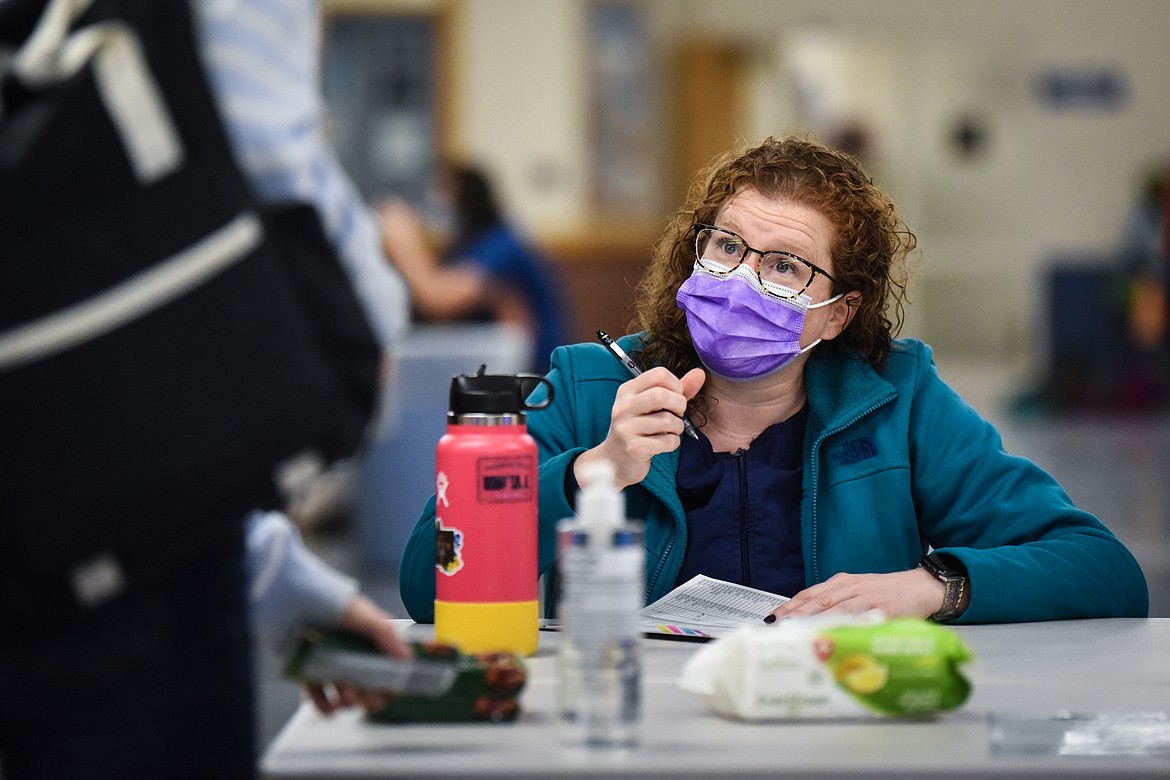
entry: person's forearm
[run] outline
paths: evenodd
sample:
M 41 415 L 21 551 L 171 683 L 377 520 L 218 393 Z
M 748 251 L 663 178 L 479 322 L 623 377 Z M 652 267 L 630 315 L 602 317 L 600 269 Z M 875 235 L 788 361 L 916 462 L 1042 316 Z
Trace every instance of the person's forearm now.
M 438 268 L 428 271 L 403 271 L 411 288 L 412 302 L 415 310 L 427 318 L 443 320 L 453 320 L 469 315 L 482 305 L 484 288 L 482 276 L 471 269 L 445 269 Z
M 277 512 L 255 512 L 249 517 L 246 529 L 248 567 L 253 620 L 257 630 L 274 644 L 285 642 L 299 629 L 307 625 L 334 625 L 339 621 L 345 608 L 358 591 L 356 580 L 328 566 L 304 546 L 297 531 L 286 517 Z

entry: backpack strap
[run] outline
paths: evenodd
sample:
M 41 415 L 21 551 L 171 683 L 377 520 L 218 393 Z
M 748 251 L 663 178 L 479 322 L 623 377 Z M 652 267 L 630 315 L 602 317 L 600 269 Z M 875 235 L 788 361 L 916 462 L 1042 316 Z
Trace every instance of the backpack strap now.
M 180 168 L 183 162 L 183 149 L 176 129 L 149 68 L 137 35 L 130 26 L 115 20 L 100 22 L 71 31 L 71 27 L 91 4 L 93 0 L 49 0 L 32 33 L 15 54 L 2 64 L 12 76 L 30 89 L 42 88 L 69 78 L 91 62 L 99 93 L 118 132 L 137 178 L 146 185 Z
M 263 235 L 262 223 L 255 214 L 245 212 L 198 242 L 115 286 L 66 308 L 0 333 L 0 373 L 23 364 L 44 358 L 96 338 L 163 306 L 183 295 L 247 256 L 260 245 Z

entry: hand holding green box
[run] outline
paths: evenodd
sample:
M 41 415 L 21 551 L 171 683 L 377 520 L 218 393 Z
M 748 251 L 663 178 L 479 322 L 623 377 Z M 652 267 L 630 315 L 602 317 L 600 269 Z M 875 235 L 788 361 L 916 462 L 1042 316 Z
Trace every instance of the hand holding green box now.
M 389 722 L 512 721 L 520 714 L 519 695 L 526 682 L 526 670 L 519 656 L 508 653 L 465 655 L 452 647 L 431 642 L 417 642 L 410 644 L 415 657 L 407 661 L 391 658 L 381 653 L 365 638 L 350 632 L 312 630 L 306 633 L 285 668 L 285 676 L 303 683 L 349 683 L 376 691 L 394 694 L 382 709 L 369 713 L 371 720 Z

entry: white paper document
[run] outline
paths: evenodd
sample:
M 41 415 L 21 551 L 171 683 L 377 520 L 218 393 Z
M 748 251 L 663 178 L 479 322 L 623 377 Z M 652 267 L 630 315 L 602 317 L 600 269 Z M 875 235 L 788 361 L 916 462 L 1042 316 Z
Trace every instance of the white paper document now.
M 665 635 L 702 640 L 726 635 L 743 626 L 762 624 L 763 617 L 778 606 L 788 601 L 788 597 L 704 576 L 698 575 L 641 610 L 641 628 L 644 633 Z

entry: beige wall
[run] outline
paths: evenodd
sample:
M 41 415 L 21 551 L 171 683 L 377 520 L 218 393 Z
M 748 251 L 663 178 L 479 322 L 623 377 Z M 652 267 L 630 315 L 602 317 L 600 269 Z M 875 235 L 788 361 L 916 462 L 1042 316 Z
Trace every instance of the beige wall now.
M 582 219 L 587 182 L 588 146 L 586 103 L 584 5 L 576 0 L 467 0 L 456 15 L 457 37 L 463 41 L 462 62 L 456 94 L 465 107 L 465 124 L 454 129 L 459 149 L 490 165 L 514 211 L 535 229 L 564 230 Z
M 658 53 L 685 36 L 724 37 L 740 41 L 752 52 L 751 106 L 743 133 L 748 140 L 801 127 L 788 56 L 813 31 L 837 43 L 846 103 L 875 129 L 880 146 L 872 169 L 895 196 L 922 242 L 923 262 L 907 330 L 934 342 L 943 351 L 985 358 L 1029 358 L 1043 349 L 1034 334 L 1043 318 L 1041 278 L 1045 258 L 1059 249 L 1107 249 L 1115 243 L 1134 198 L 1140 168 L 1170 153 L 1170 1 L 1155 0 L 647 0 Z M 509 208 L 536 234 L 556 238 L 588 226 L 588 100 L 583 23 L 588 0 L 418 0 L 405 6 L 449 7 L 459 50 L 456 54 L 454 143 L 496 171 Z M 1120 112 L 1053 112 L 1034 96 L 1033 80 L 1047 68 L 1113 67 L 1129 78 L 1130 98 Z M 963 110 L 979 113 L 991 129 L 990 153 L 976 165 L 957 162 L 944 144 L 945 130 Z

